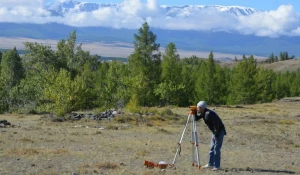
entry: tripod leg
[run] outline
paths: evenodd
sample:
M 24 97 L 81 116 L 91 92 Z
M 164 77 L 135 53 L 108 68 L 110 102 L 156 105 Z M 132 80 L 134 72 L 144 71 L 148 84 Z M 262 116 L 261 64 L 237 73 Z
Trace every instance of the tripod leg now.
M 181 147 L 181 143 L 185 132 L 189 121 L 191 116 L 190 114 L 189 114 L 184 128 L 179 142 L 178 141 L 178 146 L 175 156 L 173 160 L 172 166 L 174 167 L 176 160 L 176 159 L 179 153 L 180 156 Z
M 196 122 L 194 116 L 193 117 L 193 122 L 194 128 L 193 126 L 194 133 L 195 143 L 197 158 L 197 163 L 199 171 L 201 166 L 200 165 L 200 160 L 199 147 L 198 149 L 199 144 L 198 144 L 197 129 Z
M 192 166 L 194 166 L 195 160 L 195 155 L 194 157 L 195 153 L 195 137 L 194 130 L 193 127 L 194 129 L 193 115 L 191 119 L 192 120 L 191 125 L 191 137 L 192 151 Z

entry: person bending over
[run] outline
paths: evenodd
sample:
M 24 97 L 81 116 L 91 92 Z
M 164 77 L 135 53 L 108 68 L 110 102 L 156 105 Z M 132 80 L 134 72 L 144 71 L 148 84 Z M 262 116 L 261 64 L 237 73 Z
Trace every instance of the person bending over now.
M 225 127 L 222 121 L 216 112 L 207 108 L 207 105 L 205 101 L 200 101 L 197 105 L 197 112 L 195 117 L 197 121 L 201 119 L 203 119 L 203 120 L 208 127 L 212 132 L 211 143 L 209 154 L 209 161 L 207 165 L 203 166 L 203 168 L 212 168 L 213 171 L 216 171 L 220 169 L 221 157 L 221 149 L 223 141 L 224 135 L 226 135 L 226 132 Z

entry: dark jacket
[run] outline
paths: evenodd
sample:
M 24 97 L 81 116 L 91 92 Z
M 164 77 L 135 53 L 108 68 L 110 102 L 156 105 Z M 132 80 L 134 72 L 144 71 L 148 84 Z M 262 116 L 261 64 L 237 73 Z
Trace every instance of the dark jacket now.
M 202 117 L 205 123 L 215 136 L 218 137 L 219 133 L 224 130 L 224 134 L 226 135 L 226 132 L 225 127 L 222 121 L 218 115 L 215 112 L 211 110 L 206 108 L 204 112 L 199 115 L 196 114 L 196 121 L 200 120 Z

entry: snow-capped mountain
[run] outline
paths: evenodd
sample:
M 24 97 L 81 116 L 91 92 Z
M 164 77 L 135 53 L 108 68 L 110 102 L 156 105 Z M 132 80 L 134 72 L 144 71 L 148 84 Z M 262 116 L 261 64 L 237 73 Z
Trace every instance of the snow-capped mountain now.
M 201 5 L 194 5 L 176 6 L 160 5 L 159 10 L 164 13 L 166 17 L 187 17 L 204 10 L 215 10 L 221 12 L 223 12 L 237 16 L 241 15 L 246 16 L 260 11 L 253 8 L 238 6 L 227 6 L 213 5 L 209 6 Z M 109 7 L 114 9 L 119 10 L 124 2 L 123 3 L 111 4 L 90 3 L 86 2 L 80 2 L 72 0 L 68 0 L 61 2 L 57 2 L 46 7 L 46 10 L 50 11 L 53 16 L 64 16 L 68 13 L 88 12 L 92 12 L 97 10 L 101 10 L 101 8 L 105 8 Z
M 253 8 L 252 8 L 237 6 L 226 6 L 214 5 L 210 6 L 198 5 L 194 5 L 176 6 L 172 6 L 162 5 L 161 8 L 165 9 L 166 13 L 166 16 L 177 17 L 184 16 L 188 16 L 194 13 L 196 13 L 202 10 L 215 10 L 221 12 L 223 12 L 238 16 L 242 15 L 246 16 L 252 14 L 259 11 Z
M 101 8 L 108 7 L 117 7 L 117 4 L 101 4 L 95 3 L 79 2 L 71 0 L 67 0 L 63 2 L 57 2 L 46 7 L 46 10 L 50 11 L 54 16 L 63 16 L 67 13 L 86 12 L 91 12 L 97 10 Z

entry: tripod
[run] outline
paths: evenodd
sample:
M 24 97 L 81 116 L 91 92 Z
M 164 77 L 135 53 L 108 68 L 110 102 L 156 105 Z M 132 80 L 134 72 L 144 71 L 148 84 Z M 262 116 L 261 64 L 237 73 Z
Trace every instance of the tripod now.
M 197 132 L 196 121 L 195 115 L 197 108 L 196 106 L 190 106 L 190 112 L 189 114 L 184 128 L 180 139 L 178 143 L 178 147 L 173 161 L 172 166 L 174 167 L 176 160 L 178 155 L 180 155 L 181 149 L 181 143 L 185 132 L 188 124 L 191 119 L 191 139 L 190 143 L 192 144 L 192 166 L 196 165 L 195 164 L 195 152 L 196 150 L 197 166 L 200 171 L 201 166 L 200 165 L 200 155 L 199 153 Z

